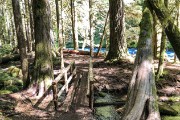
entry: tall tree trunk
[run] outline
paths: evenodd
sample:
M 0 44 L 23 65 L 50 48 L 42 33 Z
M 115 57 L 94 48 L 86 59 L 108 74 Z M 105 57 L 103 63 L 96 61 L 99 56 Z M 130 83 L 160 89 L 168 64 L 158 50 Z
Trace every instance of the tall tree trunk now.
M 10 39 L 11 39 L 10 35 L 11 37 L 10 32 L 10 14 L 8 8 L 8 1 L 6 1 L 4 5 L 5 7 L 5 14 L 6 12 L 5 17 L 6 24 L 5 22 L 5 24 L 6 28 L 5 26 L 6 30 L 5 29 L 6 32 L 6 44 L 10 44 Z
M 16 31 L 15 28 L 15 24 L 12 18 L 11 21 L 11 26 L 12 32 L 11 30 L 12 34 L 12 38 L 11 43 L 13 48 L 15 48 L 17 45 L 16 33 L 14 32 Z M 13 15 L 12 14 L 12 16 L 13 16 Z
M 158 68 L 156 76 L 156 81 L 159 80 L 159 77 L 162 76 L 164 67 L 164 61 L 166 49 L 166 34 L 164 30 L 165 29 L 162 29 L 162 33 L 161 44 L 160 52 L 159 61 Z M 164 3 L 167 8 L 168 8 L 168 0 L 164 0 Z
M 96 56 L 98 56 L 99 53 L 101 48 L 102 48 L 104 37 L 105 37 L 106 27 L 109 15 L 109 10 L 106 17 L 106 18 L 104 27 L 102 36 L 100 42 Z
M 127 102 L 126 103 L 124 116 L 120 119 L 125 120 L 160 120 L 159 110 L 158 109 L 156 89 L 154 76 L 153 59 L 152 38 L 151 39 L 152 33 L 152 19 L 153 19 L 150 11 L 147 7 L 147 2 L 145 1 L 143 10 L 143 14 L 142 19 L 140 25 L 140 33 L 138 45 L 138 49 L 135 61 L 135 67 L 134 69 L 132 78 L 129 85 L 128 96 Z
M 87 40 L 88 42 L 88 28 L 85 28 L 84 31 L 84 39 L 82 47 L 82 49 L 83 51 L 86 46 Z
M 155 12 L 153 14 L 153 38 L 152 36 L 153 42 L 153 47 L 154 59 L 157 59 L 157 41 L 158 43 L 157 36 L 157 24 L 158 26 L 157 22 L 157 18 Z
M 63 68 L 64 66 L 63 53 L 63 41 L 61 36 L 60 35 L 60 22 L 59 13 L 59 9 L 58 0 L 55 0 L 56 6 L 56 15 L 57 19 L 56 17 L 57 21 L 57 40 L 59 41 L 60 53 L 60 68 Z
M 30 25 L 30 29 L 31 33 L 30 31 L 31 35 L 30 48 L 30 50 L 34 51 L 34 46 L 33 48 L 34 44 L 34 26 L 33 15 L 32 4 L 32 0 L 28 0 L 28 5 L 29 13 Z
M 177 14 L 177 21 L 176 19 L 177 23 L 177 26 L 180 30 L 180 23 L 179 25 L 180 19 L 180 2 L 177 0 L 176 0 Z M 177 61 L 177 57 L 175 53 L 174 55 L 174 63 L 178 62 Z
M 79 47 L 78 41 L 79 43 L 78 36 L 78 21 L 77 17 L 78 19 L 77 15 L 78 11 L 77 13 L 77 1 L 74 0 L 74 27 L 75 39 L 75 43 L 78 51 Z
M 159 80 L 159 77 L 162 76 L 163 72 L 164 64 L 165 55 L 166 49 L 166 34 L 163 29 L 162 33 L 161 44 L 160 52 L 159 61 L 158 68 L 156 76 L 156 81 Z
M 62 0 L 61 1 L 61 38 L 63 42 L 63 47 L 66 47 L 64 36 L 64 27 L 63 14 L 64 13 L 63 10 L 63 4 Z
M 84 40 L 83 38 L 82 50 L 84 50 L 84 49 L 88 43 L 89 39 L 89 29 L 90 25 L 88 24 L 90 24 L 89 19 L 89 0 L 84 0 L 86 1 L 82 1 L 82 9 L 86 9 L 86 10 L 81 12 L 83 12 L 82 15 L 83 13 L 82 20 L 83 25 L 82 23 L 83 29 L 82 33 L 83 35 Z
M 94 32 L 93 27 L 93 12 L 92 8 L 93 4 L 93 0 L 89 0 L 89 33 L 90 47 L 90 56 L 93 57 L 94 56 L 93 52 L 94 48 L 94 39 L 93 30 Z
M 35 81 L 37 85 L 38 83 L 37 90 L 38 96 L 41 97 L 51 84 L 53 79 L 53 68 L 52 57 L 51 48 L 50 29 L 50 9 L 48 0 L 33 0 L 33 7 L 34 23 L 35 41 Z
M 59 47 L 60 45 L 60 37 L 59 33 L 60 29 L 60 25 L 59 21 L 60 23 L 59 12 L 59 7 L 58 0 L 55 0 L 56 10 L 56 16 L 57 28 L 57 32 L 56 37 L 58 42 L 59 40 Z
M 109 4 L 110 18 L 110 43 L 108 55 L 107 55 L 105 60 L 113 60 L 111 61 L 125 59 L 127 54 L 127 45 L 124 34 L 124 5 L 123 0 L 109 0 Z
M 25 39 L 23 31 L 22 19 L 20 9 L 19 0 L 12 0 L 12 4 L 14 17 L 16 32 L 17 37 L 18 41 L 18 45 L 20 52 L 21 61 L 21 65 L 23 77 L 23 87 L 25 88 L 29 85 L 28 74 L 28 61 L 26 51 L 26 44 L 23 43 L 25 43 Z
M 76 14 L 75 13 L 75 6 L 74 2 L 75 4 L 74 0 L 71 0 L 71 14 L 72 28 L 72 33 L 74 46 L 74 50 L 78 50 L 79 46 L 78 48 L 78 41 L 76 37 L 77 37 L 76 35 L 75 26 L 76 26 L 75 23 L 76 25 L 75 20 L 76 22 L 75 18 Z
M 148 0 L 148 2 L 149 2 L 151 6 L 150 5 L 150 9 L 153 9 L 156 13 L 156 14 L 162 25 L 171 44 L 178 58 L 180 59 L 180 32 L 179 28 L 174 23 L 174 21 L 172 17 L 171 18 L 170 10 L 167 9 L 164 4 L 163 0 Z
M 25 18 L 26 22 L 25 20 L 25 26 L 26 30 L 25 28 L 26 33 L 27 43 L 27 49 L 29 53 L 32 51 L 32 47 L 31 43 L 32 39 L 31 40 L 30 26 L 30 20 L 29 11 L 30 13 L 28 6 L 29 8 L 28 4 L 28 0 L 25 0 L 25 14 L 26 12 Z

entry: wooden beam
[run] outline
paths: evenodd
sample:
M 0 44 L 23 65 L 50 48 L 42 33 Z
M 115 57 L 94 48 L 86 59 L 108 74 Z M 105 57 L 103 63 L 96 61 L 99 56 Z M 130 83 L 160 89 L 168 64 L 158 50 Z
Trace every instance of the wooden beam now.
M 71 75 L 68 79 L 64 86 L 62 87 L 60 91 L 59 91 L 57 96 L 59 97 L 65 89 L 66 87 L 72 79 L 75 74 L 76 76 L 76 68 L 77 70 L 76 66 L 75 69 L 74 69 L 72 74 Z
M 53 82 L 59 83 L 58 82 L 61 80 L 59 79 L 63 79 L 62 78 L 66 72 L 70 70 L 71 67 L 75 65 L 75 61 L 74 61 L 70 63 L 67 67 L 60 70 L 61 73 L 57 76 Z
M 78 75 L 74 82 L 71 86 L 68 93 L 66 98 L 62 107 L 62 111 L 67 112 L 68 112 L 73 100 L 77 86 L 79 82 L 82 77 L 81 73 L 80 75 Z

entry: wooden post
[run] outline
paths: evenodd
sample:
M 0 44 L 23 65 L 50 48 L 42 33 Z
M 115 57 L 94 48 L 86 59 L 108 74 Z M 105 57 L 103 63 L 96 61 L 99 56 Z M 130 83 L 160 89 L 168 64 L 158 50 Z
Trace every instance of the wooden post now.
M 88 87 L 87 94 L 89 97 L 89 106 L 92 110 L 93 109 L 94 95 L 94 88 L 93 81 L 94 83 L 93 74 L 93 67 L 92 58 L 90 58 L 89 66 L 88 79 Z
M 53 95 L 53 99 L 56 112 L 57 111 L 58 103 L 57 90 L 57 84 L 58 83 L 54 82 L 52 84 Z
M 64 76 L 66 88 L 66 94 L 68 92 L 68 88 L 67 77 L 67 71 L 65 71 Z
M 91 109 L 92 110 L 93 110 L 94 98 L 94 88 L 93 81 L 90 81 L 90 94 L 89 101 L 89 105 Z

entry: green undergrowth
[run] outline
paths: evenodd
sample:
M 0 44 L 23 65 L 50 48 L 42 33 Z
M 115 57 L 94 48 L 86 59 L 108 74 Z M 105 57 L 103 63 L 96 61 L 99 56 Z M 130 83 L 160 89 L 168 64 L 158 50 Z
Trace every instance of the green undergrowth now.
M 7 70 L 0 70 L 0 95 L 4 94 L 8 94 L 12 93 L 17 92 L 22 89 L 23 85 L 22 78 L 21 80 L 22 76 L 22 73 L 20 69 L 14 66 L 9 67 Z
M 168 98 L 170 100 L 168 101 L 175 102 L 180 102 L 180 96 L 172 96 Z
M 3 45 L 0 49 L 0 57 L 5 56 L 3 55 L 11 54 L 12 50 L 12 47 L 10 45 L 6 44 L 7 45 Z
M 170 106 L 179 113 L 178 114 L 177 116 L 162 116 L 162 120 L 180 120 L 180 102 L 175 102 Z
M 180 102 L 178 101 L 179 102 L 174 102 L 171 107 L 178 112 L 179 118 L 180 116 Z

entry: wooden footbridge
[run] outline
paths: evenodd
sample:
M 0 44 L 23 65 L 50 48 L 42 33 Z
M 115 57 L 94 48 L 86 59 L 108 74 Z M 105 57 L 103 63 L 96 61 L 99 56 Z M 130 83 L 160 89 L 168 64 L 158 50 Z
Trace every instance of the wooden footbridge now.
M 92 110 L 93 108 L 94 91 L 93 82 L 93 68 L 92 57 L 91 59 L 90 57 L 89 62 L 88 72 L 81 72 L 77 70 L 77 67 L 75 61 L 71 62 L 67 67 L 60 70 L 59 70 L 58 74 L 59 73 L 52 83 L 52 84 L 40 99 L 36 102 L 34 106 L 38 108 L 40 104 L 44 104 L 41 102 L 48 96 L 51 91 L 53 92 L 53 96 L 51 100 L 52 104 L 53 102 L 54 109 L 55 111 L 64 112 L 69 112 L 70 110 L 70 108 L 77 109 L 77 107 L 83 106 L 87 108 Z M 58 100 L 62 97 L 66 97 L 65 98 L 62 103 Z M 63 94 L 64 92 L 66 95 L 67 96 L 62 96 Z M 63 82 L 63 86 L 59 87 Z

